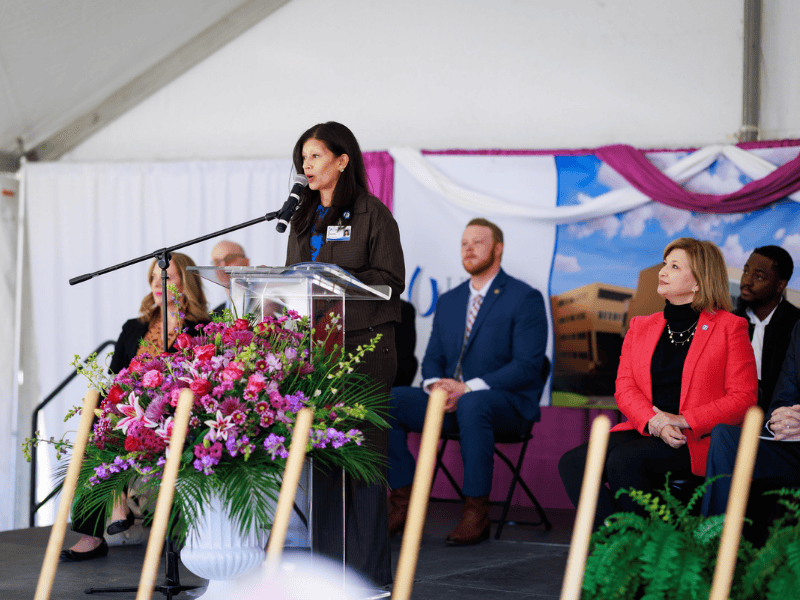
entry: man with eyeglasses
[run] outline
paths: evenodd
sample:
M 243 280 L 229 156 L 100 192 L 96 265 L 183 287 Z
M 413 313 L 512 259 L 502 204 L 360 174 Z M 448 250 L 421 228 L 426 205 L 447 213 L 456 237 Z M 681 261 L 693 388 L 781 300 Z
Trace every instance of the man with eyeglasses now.
M 249 266 L 250 262 L 242 246 L 235 242 L 225 240 L 218 243 L 212 250 L 212 261 L 215 266 L 219 267 L 242 266 Z M 218 313 L 227 308 L 231 308 L 230 291 L 230 276 L 221 269 L 216 272 L 218 279 L 222 285 L 228 288 L 228 299 L 218 306 L 214 308 L 212 312 Z

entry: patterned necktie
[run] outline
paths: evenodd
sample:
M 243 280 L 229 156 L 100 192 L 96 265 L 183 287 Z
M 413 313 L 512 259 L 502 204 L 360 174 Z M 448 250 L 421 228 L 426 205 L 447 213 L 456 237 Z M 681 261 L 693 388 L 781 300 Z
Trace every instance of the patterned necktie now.
M 478 313 L 483 299 L 482 295 L 475 295 L 472 299 L 467 315 L 467 319 L 464 338 L 464 344 L 466 344 Z
M 472 298 L 468 308 L 466 325 L 463 339 L 461 352 L 454 376 L 454 380 L 463 381 L 462 363 L 467 343 L 473 326 L 481 305 L 483 298 L 481 295 L 476 295 Z

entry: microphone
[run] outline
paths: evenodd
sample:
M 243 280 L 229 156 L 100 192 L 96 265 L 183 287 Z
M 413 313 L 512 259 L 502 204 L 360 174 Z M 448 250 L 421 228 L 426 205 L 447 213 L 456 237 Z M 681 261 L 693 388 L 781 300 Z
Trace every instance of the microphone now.
M 296 208 L 299 201 L 299 196 L 303 189 L 308 185 L 308 181 L 307 177 L 301 174 L 297 174 L 294 178 L 294 184 L 291 190 L 289 197 L 285 202 L 277 214 L 278 222 L 276 226 L 277 233 L 282 233 L 286 230 L 288 223 L 292 216 Z

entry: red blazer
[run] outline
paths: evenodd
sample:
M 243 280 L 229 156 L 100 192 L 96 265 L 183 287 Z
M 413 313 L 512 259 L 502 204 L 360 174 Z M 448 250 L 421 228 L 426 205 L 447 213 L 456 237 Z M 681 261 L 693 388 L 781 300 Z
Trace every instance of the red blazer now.
M 692 473 L 704 477 L 711 429 L 721 423 L 735 425 L 741 423 L 748 408 L 757 402 L 757 374 L 754 353 L 749 339 L 747 321 L 724 310 L 713 313 L 702 311 L 683 368 L 679 412 L 687 421 L 691 429 L 684 430 L 691 457 Z M 619 409 L 629 420 L 614 427 L 612 431 L 635 429 L 646 436 L 645 427 L 654 414 L 652 399 L 651 364 L 652 356 L 666 323 L 663 311 L 649 316 L 633 318 L 624 340 L 616 382 L 615 396 Z

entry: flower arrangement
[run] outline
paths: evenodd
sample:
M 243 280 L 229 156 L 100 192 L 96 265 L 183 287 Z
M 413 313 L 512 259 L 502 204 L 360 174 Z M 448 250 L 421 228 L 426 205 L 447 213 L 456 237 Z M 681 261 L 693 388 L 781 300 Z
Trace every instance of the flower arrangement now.
M 141 354 L 111 379 L 92 356 L 83 367 L 78 356 L 73 364 L 104 397 L 99 407 L 76 490 L 73 517 L 94 514 L 104 505 L 107 512 L 122 492 L 137 482 L 141 496 L 158 489 L 169 446 L 177 400 L 182 390 L 189 387 L 195 396 L 177 480 L 170 528 L 181 540 L 212 493 L 220 495 L 242 530 L 271 526 L 271 504 L 262 500 L 277 498 L 297 412 L 307 406 L 315 413 L 307 451 L 317 465 L 342 467 L 355 477 L 372 482 L 381 480 L 382 458 L 363 443 L 363 426 L 388 427 L 382 411 L 387 401 L 371 378 L 356 371 L 356 365 L 375 347 L 378 337 L 352 354 L 345 354 L 340 346 L 326 344 L 339 327 L 337 317 L 330 315 L 325 340 L 310 325 L 308 319 L 291 311 L 279 317 L 269 317 L 254 325 L 227 312 L 213 322 L 179 334 L 175 343 L 177 353 Z M 56 442 L 58 453 L 71 446 L 67 441 Z M 26 441 L 29 449 L 41 440 L 34 438 Z M 67 466 L 59 468 L 63 479 Z M 81 409 L 74 408 L 67 419 Z

